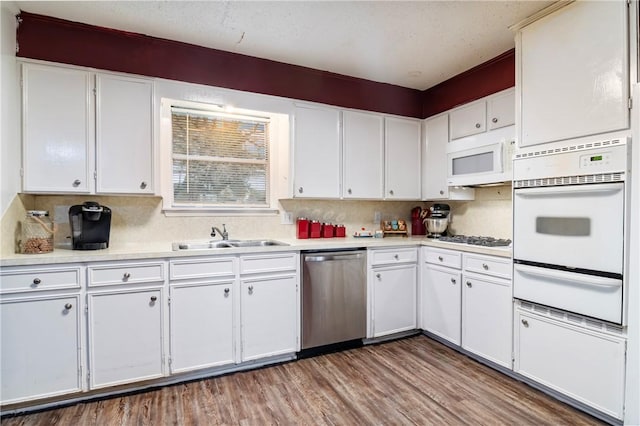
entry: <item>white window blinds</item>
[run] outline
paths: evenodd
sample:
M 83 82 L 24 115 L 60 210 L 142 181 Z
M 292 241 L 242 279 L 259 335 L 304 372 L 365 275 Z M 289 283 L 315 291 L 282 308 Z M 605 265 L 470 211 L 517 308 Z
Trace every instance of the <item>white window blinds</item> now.
M 269 172 L 268 143 L 269 122 L 268 118 L 172 107 L 171 111 L 172 133 L 172 167 L 174 206 L 185 207 L 252 207 L 261 208 L 268 207 L 269 199 Z

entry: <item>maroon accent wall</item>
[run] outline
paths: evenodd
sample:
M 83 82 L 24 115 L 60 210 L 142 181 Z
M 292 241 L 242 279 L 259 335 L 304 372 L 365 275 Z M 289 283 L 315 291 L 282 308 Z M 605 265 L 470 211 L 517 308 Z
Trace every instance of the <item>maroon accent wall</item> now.
M 21 11 L 21 22 L 17 30 L 18 56 L 22 57 L 208 85 L 372 111 L 411 117 L 424 118 L 515 85 L 515 56 L 512 50 L 429 89 L 422 91 L 244 55 L 138 34 L 84 24 Z
M 422 117 L 426 118 L 457 106 L 514 86 L 515 82 L 515 49 L 512 49 L 482 64 L 453 77 L 423 92 L 423 106 Z

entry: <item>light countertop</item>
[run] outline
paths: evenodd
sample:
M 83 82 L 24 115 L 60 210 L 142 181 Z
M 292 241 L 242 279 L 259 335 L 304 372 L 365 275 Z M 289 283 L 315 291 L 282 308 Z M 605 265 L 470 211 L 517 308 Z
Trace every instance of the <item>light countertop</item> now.
M 172 242 L 161 242 L 118 244 L 112 244 L 108 249 L 83 251 L 60 248 L 55 248 L 53 252 L 42 254 L 14 254 L 0 258 L 0 267 L 44 265 L 49 264 L 152 259 L 165 258 L 172 258 L 213 255 L 281 252 L 286 251 L 319 250 L 335 250 L 353 248 L 375 248 L 413 246 L 424 246 L 483 254 L 504 257 L 511 257 L 511 247 L 484 247 L 465 244 L 441 242 L 423 237 L 356 238 L 351 236 L 344 238 L 312 239 L 277 239 L 290 245 L 280 246 L 224 248 L 172 251 Z

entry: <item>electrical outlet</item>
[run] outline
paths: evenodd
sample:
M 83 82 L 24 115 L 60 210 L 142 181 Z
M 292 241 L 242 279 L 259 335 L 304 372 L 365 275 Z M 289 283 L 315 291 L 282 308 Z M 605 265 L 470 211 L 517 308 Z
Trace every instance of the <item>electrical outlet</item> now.
M 288 225 L 293 224 L 293 214 L 292 212 L 282 211 L 281 216 L 281 224 Z
M 374 211 L 374 216 L 373 223 L 375 224 L 379 224 L 381 221 L 381 212 L 377 211 L 375 213 Z

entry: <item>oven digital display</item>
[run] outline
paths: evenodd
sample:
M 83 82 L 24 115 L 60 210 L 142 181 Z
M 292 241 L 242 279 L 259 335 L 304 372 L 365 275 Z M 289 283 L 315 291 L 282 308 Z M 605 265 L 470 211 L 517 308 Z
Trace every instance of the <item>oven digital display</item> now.
M 590 157 L 590 161 L 601 161 L 603 160 L 603 156 L 601 155 L 595 155 L 597 156 L 592 156 Z

